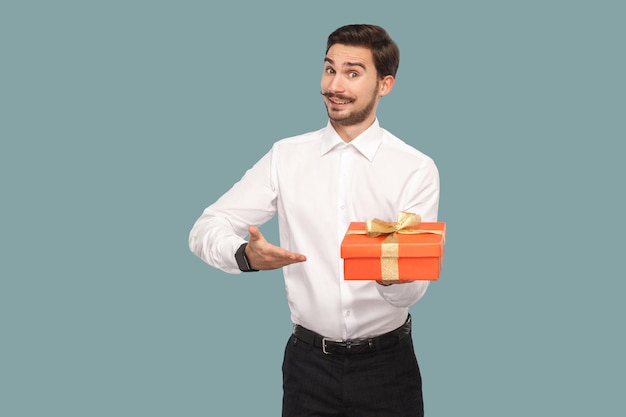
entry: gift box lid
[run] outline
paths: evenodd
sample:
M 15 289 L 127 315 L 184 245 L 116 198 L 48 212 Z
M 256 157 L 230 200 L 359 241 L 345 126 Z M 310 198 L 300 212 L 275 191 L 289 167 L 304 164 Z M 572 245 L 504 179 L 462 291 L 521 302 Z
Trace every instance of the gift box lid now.
M 442 257 L 445 243 L 445 222 L 421 222 L 416 229 L 428 231 L 428 230 L 437 231 L 437 233 L 422 233 L 414 234 L 396 233 L 398 244 L 398 257 Z M 350 233 L 356 231 L 365 231 L 365 222 L 353 222 L 350 225 L 341 245 L 341 258 L 377 258 L 381 257 L 382 245 L 390 235 L 383 235 L 375 237 L 369 237 L 364 233 Z

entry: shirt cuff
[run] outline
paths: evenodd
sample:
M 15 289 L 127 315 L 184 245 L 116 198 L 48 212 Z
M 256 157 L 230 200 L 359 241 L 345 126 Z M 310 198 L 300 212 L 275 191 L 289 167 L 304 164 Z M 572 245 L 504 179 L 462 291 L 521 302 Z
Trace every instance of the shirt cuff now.
M 399 307 L 409 307 L 417 302 L 425 293 L 430 281 L 422 280 L 419 280 L 408 283 L 395 284 L 386 286 L 376 284 L 376 287 L 381 296 L 388 302 L 393 305 Z
M 233 274 L 241 273 L 235 258 L 235 253 L 243 243 L 247 241 L 239 237 L 234 236 L 234 237 L 226 239 L 221 243 L 221 247 L 219 250 L 219 252 L 225 255 L 222 259 L 222 265 L 221 269 L 225 272 Z

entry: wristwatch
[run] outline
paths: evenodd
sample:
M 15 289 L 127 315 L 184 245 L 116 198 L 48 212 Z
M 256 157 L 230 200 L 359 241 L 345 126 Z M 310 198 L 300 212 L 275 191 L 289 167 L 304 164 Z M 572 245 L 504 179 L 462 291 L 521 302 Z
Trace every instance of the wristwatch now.
M 245 250 L 248 243 L 246 242 L 241 245 L 238 249 L 235 254 L 235 258 L 239 268 L 243 272 L 253 272 L 258 270 L 251 268 L 249 260 L 246 255 Z

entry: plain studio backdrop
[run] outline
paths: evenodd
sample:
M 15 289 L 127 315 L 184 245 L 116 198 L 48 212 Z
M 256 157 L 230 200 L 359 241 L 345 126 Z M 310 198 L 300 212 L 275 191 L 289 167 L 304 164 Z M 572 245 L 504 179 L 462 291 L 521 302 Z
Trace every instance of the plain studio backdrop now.
M 394 91 L 382 100 L 378 115 L 382 126 L 435 159 L 441 174 L 440 219 L 449 225 L 442 277 L 412 309 L 416 350 L 422 368 L 426 411 L 429 417 L 472 415 L 484 417 L 624 415 L 624 257 L 624 185 L 623 142 L 626 137 L 625 7 L 618 1 L 560 1 L 270 2 L 132 1 L 4 1 L 0 7 L 0 181 L 2 193 L 0 233 L 0 416 L 276 416 L 280 414 L 282 353 L 291 327 L 280 270 L 236 277 L 208 267 L 188 251 L 187 236 L 195 219 L 279 139 L 323 127 L 327 120 L 319 91 L 326 37 L 333 29 L 351 22 L 383 25 L 401 48 L 401 63 Z M 278 240 L 274 220 L 261 228 L 270 240 Z

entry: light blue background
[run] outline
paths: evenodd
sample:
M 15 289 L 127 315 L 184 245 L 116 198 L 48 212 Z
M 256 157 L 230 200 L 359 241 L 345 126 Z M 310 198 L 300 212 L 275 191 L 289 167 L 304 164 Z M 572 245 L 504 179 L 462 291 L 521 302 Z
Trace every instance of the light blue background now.
M 232 277 L 202 264 L 187 248 L 188 231 L 200 212 L 244 173 L 277 139 L 322 127 L 327 119 L 318 93 L 326 35 L 346 23 L 375 23 L 386 27 L 401 49 L 402 57 L 395 90 L 380 104 L 380 124 L 437 160 L 442 180 L 440 219 L 449 225 L 443 276 L 414 308 L 416 350 L 422 369 L 428 417 L 472 415 L 484 417 L 624 415 L 624 355 L 624 180 L 623 147 L 626 111 L 624 2 L 614 1 L 480 1 L 327 2 L 77 1 L 4 1 L 0 7 L 0 180 L 2 195 L 0 230 L 0 416 L 276 416 L 280 414 L 282 352 L 290 327 L 281 274 L 274 272 Z M 271 240 L 277 237 L 274 221 L 262 229 Z

